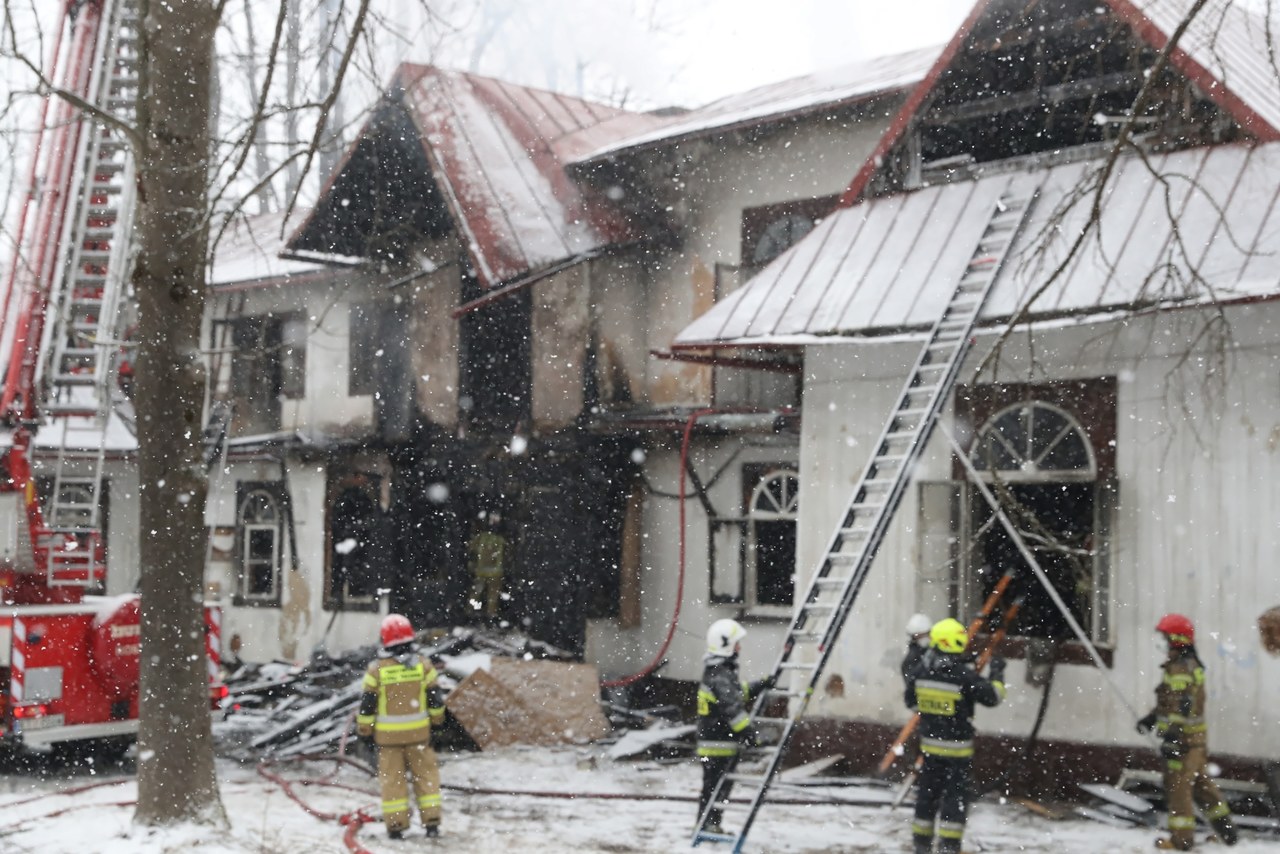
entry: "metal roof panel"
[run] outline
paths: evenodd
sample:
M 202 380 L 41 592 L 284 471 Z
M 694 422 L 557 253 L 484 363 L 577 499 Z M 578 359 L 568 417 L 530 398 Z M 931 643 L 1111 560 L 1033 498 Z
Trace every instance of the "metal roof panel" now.
M 988 321 L 1015 316 L 1033 296 L 1030 317 L 1091 313 L 1178 302 L 1280 295 L 1280 142 L 1254 146 L 1230 145 L 1193 149 L 1156 157 L 1122 156 L 1108 183 L 1099 227 L 1084 234 L 1081 250 L 1053 284 L 1045 285 L 1081 235 L 1093 202 L 1089 179 L 1101 162 L 1067 164 L 1014 174 L 1012 181 L 1040 181 L 1039 199 L 992 289 L 981 318 Z M 676 348 L 744 344 L 796 344 L 808 336 L 879 334 L 928 325 L 941 313 L 986 223 L 995 199 L 1011 185 L 1008 173 L 876 199 L 838 211 L 739 290 L 722 301 L 676 336 Z

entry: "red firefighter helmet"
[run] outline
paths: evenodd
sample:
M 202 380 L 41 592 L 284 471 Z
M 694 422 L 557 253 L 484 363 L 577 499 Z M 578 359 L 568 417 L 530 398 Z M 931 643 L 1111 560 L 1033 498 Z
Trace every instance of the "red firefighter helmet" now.
M 410 621 L 404 616 L 400 614 L 389 614 L 382 621 L 380 631 L 380 638 L 382 645 L 388 647 L 409 642 L 414 639 L 414 632 Z
M 1176 613 L 1170 613 L 1163 616 L 1157 624 L 1156 630 L 1166 635 L 1170 643 L 1176 646 L 1188 646 L 1194 643 L 1194 627 L 1192 621 L 1184 615 Z

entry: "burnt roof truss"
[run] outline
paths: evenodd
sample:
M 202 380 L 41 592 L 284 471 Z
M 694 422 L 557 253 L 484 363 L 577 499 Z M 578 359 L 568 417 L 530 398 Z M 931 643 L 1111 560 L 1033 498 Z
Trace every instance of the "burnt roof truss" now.
M 1140 123 L 1134 138 L 1150 149 L 1166 150 L 1229 140 L 1241 134 L 1237 125 L 1179 72 L 1167 67 L 1152 85 L 1156 87 L 1142 116 L 1133 117 L 1130 110 L 1157 60 L 1158 52 L 1098 0 L 993 0 L 988 13 L 979 20 L 888 160 L 877 190 L 892 191 L 954 178 L 964 180 L 998 162 L 1028 157 L 1070 159 L 1074 150 L 1082 157 L 1096 156 L 1097 145 L 1112 142 L 1125 121 Z

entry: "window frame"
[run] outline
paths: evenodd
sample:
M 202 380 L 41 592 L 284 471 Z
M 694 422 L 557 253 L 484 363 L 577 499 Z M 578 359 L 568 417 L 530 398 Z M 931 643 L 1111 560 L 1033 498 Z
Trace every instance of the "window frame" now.
M 966 453 L 976 454 L 980 440 L 1007 412 L 1028 405 L 1060 414 L 1082 439 L 1087 453 L 1087 464 L 1066 469 L 1027 469 L 999 470 L 1001 479 L 1012 485 L 1092 484 L 1092 526 L 1087 536 L 1092 552 L 1092 582 L 1089 625 L 1085 627 L 1107 666 L 1111 666 L 1114 652 L 1114 582 L 1111 558 L 1111 539 L 1119 486 L 1115 476 L 1116 386 L 1114 376 L 1094 379 L 1032 384 L 962 386 L 956 393 L 956 420 L 973 426 Z M 967 480 L 962 463 L 954 460 L 952 481 L 958 485 L 957 510 L 951 521 L 956 547 L 950 598 L 953 613 L 970 620 L 981 603 L 975 604 L 974 589 L 980 589 L 975 573 L 982 561 L 975 527 L 979 512 L 987 502 Z M 1064 663 L 1093 664 L 1091 656 L 1076 638 L 1058 643 L 1057 660 Z M 1001 653 L 1010 657 L 1026 657 L 1031 636 L 1011 636 L 1001 644 Z M 971 458 L 983 481 L 992 482 L 995 477 L 983 469 L 987 461 Z
M 241 481 L 236 487 L 235 552 L 234 569 L 236 574 L 233 602 L 237 606 L 280 607 L 283 585 L 282 572 L 286 548 L 283 534 L 284 512 L 284 498 L 279 484 L 273 482 Z M 267 593 L 255 593 L 248 590 L 250 580 L 249 553 L 252 542 L 252 533 L 270 530 L 273 541 L 273 547 L 269 565 L 271 588 Z M 274 515 L 273 521 L 260 521 L 246 522 L 246 513 L 250 500 L 261 495 L 269 501 Z
M 370 521 L 376 528 L 385 523 L 380 497 L 382 477 L 375 473 L 362 472 L 343 476 L 331 484 L 326 504 L 325 537 L 324 608 L 328 610 L 359 612 L 377 611 L 379 604 L 377 592 L 383 579 L 377 578 L 373 594 L 353 595 L 350 591 L 350 579 L 342 579 L 340 590 L 336 587 L 334 574 L 335 562 L 334 509 L 340 499 L 348 493 L 357 494 L 367 501 L 378 516 Z M 375 551 L 383 546 L 374 541 L 371 546 Z M 377 539 L 379 533 L 374 529 L 372 536 Z
M 795 547 L 798 537 L 800 480 L 798 468 L 795 463 L 779 462 L 768 464 L 748 464 L 743 466 L 743 480 L 744 496 L 741 556 L 742 601 L 748 616 L 772 618 L 790 618 L 795 598 L 795 581 L 798 568 Z M 757 524 L 761 522 L 774 523 L 791 522 L 792 550 L 790 556 L 791 593 L 786 603 L 761 602 L 758 558 L 759 554 Z M 783 477 L 792 483 L 789 499 L 781 510 L 761 510 L 760 500 L 769 494 L 768 485 Z

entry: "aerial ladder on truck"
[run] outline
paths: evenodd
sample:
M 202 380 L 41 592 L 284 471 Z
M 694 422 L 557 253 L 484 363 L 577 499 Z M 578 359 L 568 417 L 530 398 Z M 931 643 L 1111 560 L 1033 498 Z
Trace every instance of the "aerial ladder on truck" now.
M 129 743 L 137 729 L 141 635 L 137 595 L 89 596 L 107 588 L 107 556 L 102 509 L 108 431 L 126 430 L 133 407 L 116 380 L 123 346 L 122 319 L 128 311 L 136 188 L 133 154 L 122 129 L 134 123 L 138 89 L 139 10 L 137 0 L 62 0 L 60 21 L 43 75 L 52 93 L 42 103 L 6 290 L 0 296 L 0 354 L 4 367 L 0 417 L 7 441 L 0 448 L 0 740 L 20 746 L 52 747 L 91 744 L 114 752 Z M 216 678 L 218 611 L 205 608 L 211 680 Z
M 16 505 L 15 546 L 2 573 L 7 602 L 76 602 L 86 588 L 101 588 L 107 576 L 100 506 L 106 431 L 120 393 L 116 380 L 121 310 L 128 281 L 135 189 L 133 159 L 123 135 L 107 116 L 125 124 L 133 122 L 137 87 L 138 18 L 135 0 L 67 0 L 47 73 L 55 86 L 92 106 L 91 112 L 58 97 L 47 97 L 42 110 L 3 305 L 7 362 L 0 402 L 0 418 L 13 431 L 4 461 L 7 476 L 0 482 L 0 500 Z M 53 440 L 48 466 L 51 476 L 43 490 L 37 483 L 32 454 L 37 431 Z
M 1012 178 L 990 205 L 986 226 L 941 314 L 932 325 L 872 451 L 804 592 L 797 596 L 792 618 L 770 680 L 775 687 L 757 696 L 750 717 L 771 743 L 759 749 L 763 767 L 749 771 L 734 769 L 722 777 L 699 819 L 691 841 L 695 846 L 704 841 L 730 843 L 734 854 L 741 850 L 779 770 L 788 747 L 856 601 L 935 424 L 954 387 L 987 296 L 1031 210 L 1037 190 Z M 708 827 L 713 811 L 722 811 L 725 823 L 736 830 L 718 833 Z M 770 715 L 772 707 L 786 701 L 785 715 Z M 730 790 L 740 797 L 727 799 Z

